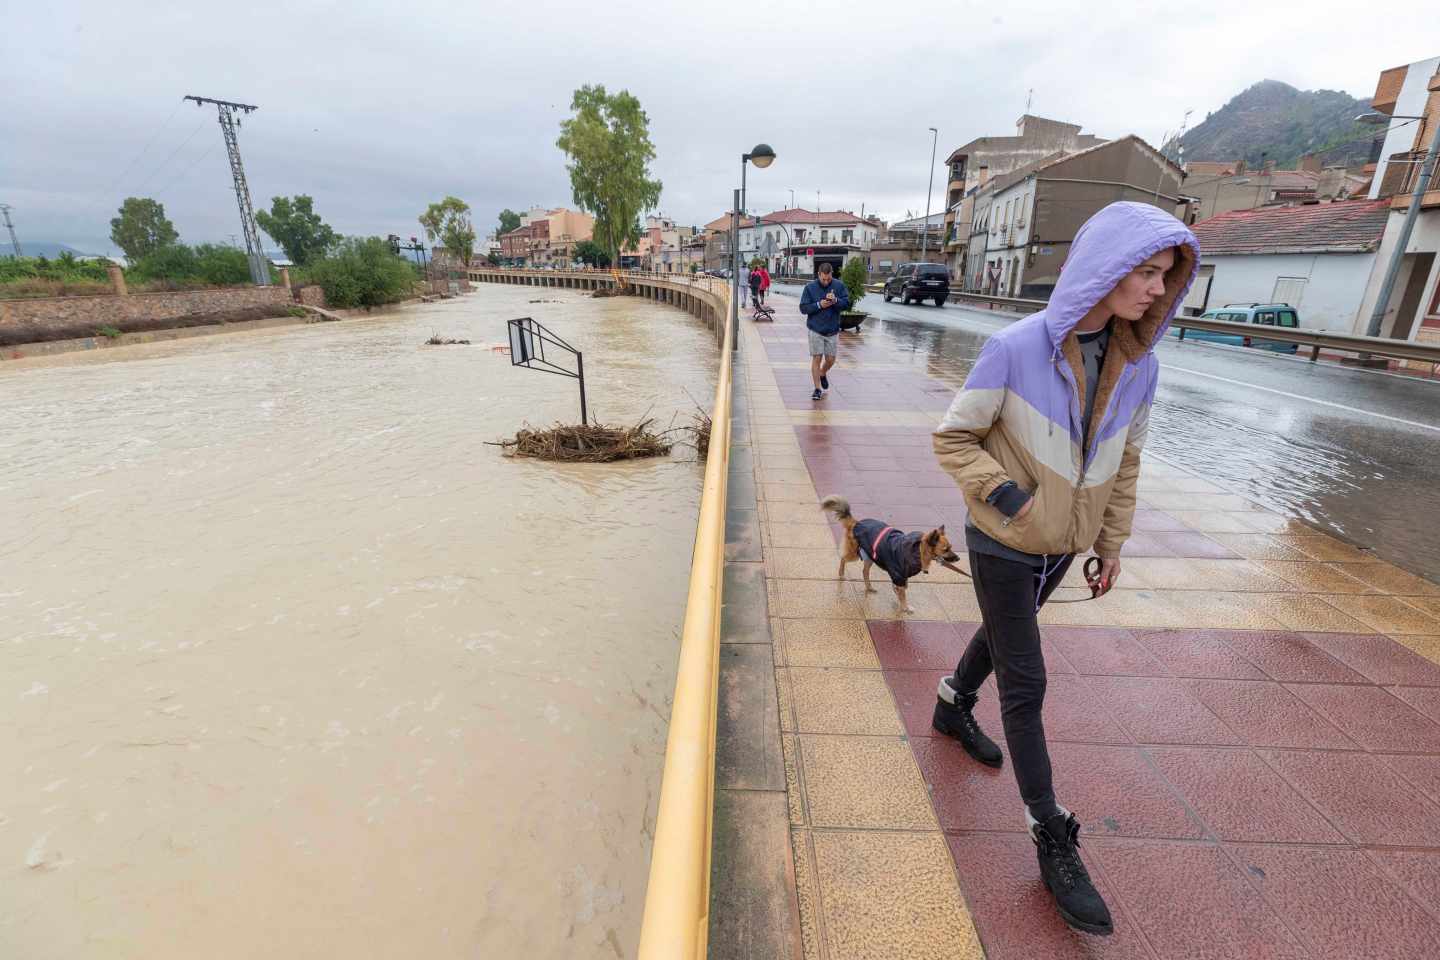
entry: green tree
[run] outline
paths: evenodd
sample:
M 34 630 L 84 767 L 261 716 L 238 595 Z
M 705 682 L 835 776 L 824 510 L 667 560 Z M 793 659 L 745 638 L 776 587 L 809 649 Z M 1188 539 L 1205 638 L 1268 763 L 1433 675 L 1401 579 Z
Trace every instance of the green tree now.
M 571 106 L 574 116 L 562 122 L 557 146 L 567 154 L 574 203 L 595 217 L 594 236 L 615 263 L 622 249 L 639 241 L 639 213 L 657 206 L 663 183 L 650 177 L 649 163 L 656 155 L 648 133 L 648 117 L 635 97 L 623 90 L 611 97 L 602 85 L 586 85 L 575 91 Z
M 393 253 L 386 241 L 378 237 L 364 238 L 346 238 L 336 243 L 327 256 L 314 262 L 306 271 L 307 279 L 323 287 L 328 305 L 335 307 L 371 307 L 400 300 L 410 295 L 417 278 L 415 271 L 409 262 Z
M 850 311 L 857 311 L 859 302 L 866 296 L 865 284 L 868 280 L 868 273 L 864 260 L 858 257 L 849 259 L 845 262 L 840 273 L 840 278 L 849 293 L 851 302 Z
M 442 202 L 432 203 L 418 219 L 432 243 L 437 240 L 453 255 L 458 257 L 467 268 L 473 256 L 476 234 L 471 221 L 469 205 L 454 196 L 447 196 Z
M 601 246 L 592 240 L 582 240 L 575 245 L 575 257 L 587 264 L 601 268 L 608 268 L 612 262 L 611 258 Z
M 125 199 L 119 210 L 119 216 L 111 220 L 111 239 L 132 261 L 178 240 L 178 234 L 173 225 L 165 216 L 163 205 L 152 199 L 130 197 Z
M 259 227 L 280 245 L 288 258 L 298 265 L 305 266 L 322 256 L 337 239 L 337 235 L 313 210 L 313 199 L 307 195 L 297 195 L 292 198 L 273 197 L 270 212 L 260 210 L 255 214 Z
M 499 217 L 499 224 L 496 236 L 498 237 L 519 228 L 521 224 L 521 215 L 507 208 L 500 212 Z

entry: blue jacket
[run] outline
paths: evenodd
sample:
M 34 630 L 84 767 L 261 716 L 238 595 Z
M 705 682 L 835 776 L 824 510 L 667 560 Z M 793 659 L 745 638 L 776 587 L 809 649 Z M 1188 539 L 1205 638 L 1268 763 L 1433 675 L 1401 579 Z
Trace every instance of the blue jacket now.
M 838 334 L 840 327 L 840 312 L 850 307 L 850 296 L 843 282 L 833 277 L 829 287 L 822 287 L 818 280 L 813 280 L 807 284 L 803 291 L 800 303 L 800 311 L 807 315 L 807 329 L 824 336 L 832 336 Z M 837 300 L 833 306 L 826 308 L 820 307 L 820 302 L 830 290 L 835 292 Z

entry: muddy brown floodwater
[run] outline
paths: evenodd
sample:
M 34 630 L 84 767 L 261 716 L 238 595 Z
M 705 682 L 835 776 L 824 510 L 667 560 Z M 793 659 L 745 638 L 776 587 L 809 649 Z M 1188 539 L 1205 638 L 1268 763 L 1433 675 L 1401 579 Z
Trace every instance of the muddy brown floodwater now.
M 579 413 L 574 381 L 513 369 L 501 352 L 506 317 L 533 315 L 585 351 L 590 403 L 607 422 L 633 421 L 650 409 L 663 424 L 713 397 L 716 351 L 707 329 L 686 313 L 633 298 L 593 300 L 578 292 L 483 285 L 469 297 L 362 320 L 0 364 L 0 758 L 0 956 L 21 958 L 494 957 L 631 957 L 636 948 L 701 476 L 690 449 L 665 460 L 571 467 L 507 460 L 483 441 Z M 421 347 L 432 333 L 474 340 L 475 346 Z

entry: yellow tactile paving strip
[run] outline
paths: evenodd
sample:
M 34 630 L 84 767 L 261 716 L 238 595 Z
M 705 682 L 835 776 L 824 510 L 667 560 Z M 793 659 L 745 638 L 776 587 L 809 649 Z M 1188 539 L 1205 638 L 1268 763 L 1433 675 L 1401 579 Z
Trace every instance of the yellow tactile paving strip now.
M 955 869 L 864 622 L 900 616 L 888 591 L 867 595 L 859 585 L 859 564 L 837 581 L 835 548 L 795 434 L 794 426 L 920 426 L 934 418 L 911 411 L 790 411 L 782 399 L 773 371 L 802 365 L 768 360 L 758 332 L 743 324 L 741 358 L 748 368 L 748 395 L 776 671 L 802 937 L 807 960 L 984 956 L 956 879 Z M 1150 559 L 1126 564 L 1125 583 L 1102 603 L 1046 607 L 1043 623 L 1151 628 L 1207 626 L 1387 635 L 1428 659 L 1440 663 L 1440 587 L 1274 513 L 1150 455 L 1140 481 L 1141 500 L 1237 552 L 1241 559 Z M 909 589 L 914 619 L 979 620 L 973 592 L 965 580 L 948 572 Z M 931 376 L 958 385 L 965 365 L 932 364 Z M 1078 563 L 1057 597 L 1082 594 Z
M 768 584 L 802 936 L 806 960 L 945 957 L 960 960 L 984 956 L 956 879 L 953 863 L 876 657 L 864 620 L 892 616 L 894 602 L 879 602 L 850 581 L 837 583 L 834 541 L 822 513 L 793 429 L 796 422 L 852 426 L 917 425 L 913 414 L 834 413 L 794 416 L 785 408 L 762 344 L 752 328 L 744 325 L 741 357 L 748 366 L 749 404 L 763 546 Z M 952 613 L 940 591 L 944 583 L 910 593 L 918 616 L 943 617 Z

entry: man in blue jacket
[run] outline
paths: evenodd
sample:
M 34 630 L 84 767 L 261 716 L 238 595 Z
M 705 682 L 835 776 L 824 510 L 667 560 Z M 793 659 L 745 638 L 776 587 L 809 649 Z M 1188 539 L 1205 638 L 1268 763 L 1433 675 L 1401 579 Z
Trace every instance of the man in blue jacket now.
M 843 282 L 833 276 L 833 268 L 829 262 L 819 264 L 817 279 L 808 283 L 804 289 L 800 303 L 800 311 L 807 315 L 813 387 L 812 400 L 819 401 L 829 387 L 828 372 L 835 364 L 841 312 L 850 306 L 850 296 Z

